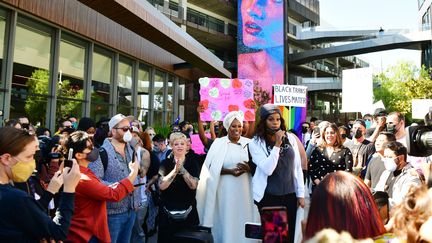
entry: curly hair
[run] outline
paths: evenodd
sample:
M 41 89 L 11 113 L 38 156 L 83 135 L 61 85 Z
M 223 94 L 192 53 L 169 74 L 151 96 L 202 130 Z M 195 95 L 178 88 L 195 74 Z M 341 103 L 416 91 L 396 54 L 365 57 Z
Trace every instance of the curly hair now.
M 428 188 L 424 185 L 420 185 L 422 186 L 411 187 L 403 202 L 399 205 L 395 206 L 391 212 L 392 217 L 391 221 L 393 221 L 392 229 L 395 234 L 402 239 L 406 238 L 407 242 L 420 242 L 419 230 L 423 223 L 427 221 L 432 215 L 432 200 L 428 194 Z

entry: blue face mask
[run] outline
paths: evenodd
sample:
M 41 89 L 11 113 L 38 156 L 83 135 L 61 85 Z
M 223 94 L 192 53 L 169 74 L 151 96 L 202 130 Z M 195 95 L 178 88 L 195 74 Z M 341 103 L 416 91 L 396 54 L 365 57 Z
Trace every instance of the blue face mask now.
M 366 128 L 370 128 L 371 124 L 371 121 L 367 120 L 365 120 L 365 122 Z

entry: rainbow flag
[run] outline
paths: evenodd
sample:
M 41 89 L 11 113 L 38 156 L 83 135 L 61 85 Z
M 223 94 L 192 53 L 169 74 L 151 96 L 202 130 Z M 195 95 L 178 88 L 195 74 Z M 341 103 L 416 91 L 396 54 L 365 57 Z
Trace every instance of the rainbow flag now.
M 307 107 L 290 107 L 280 106 L 280 111 L 281 109 L 283 119 L 285 120 L 285 124 L 287 128 L 287 130 L 291 130 L 290 129 L 294 130 L 296 134 L 299 137 L 300 141 L 302 137 L 301 134 L 301 126 L 302 122 L 306 121 L 306 117 Z

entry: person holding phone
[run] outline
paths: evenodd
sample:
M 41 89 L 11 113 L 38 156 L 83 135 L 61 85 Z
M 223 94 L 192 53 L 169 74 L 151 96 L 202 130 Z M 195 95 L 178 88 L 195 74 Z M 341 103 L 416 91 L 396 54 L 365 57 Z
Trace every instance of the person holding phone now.
M 67 149 L 70 151 L 71 156 L 77 160 L 82 177 L 76 189 L 75 208 L 75 212 L 73 216 L 67 240 L 71 242 L 111 242 L 111 238 L 109 233 L 106 204 L 107 200 L 115 202 L 121 200 L 130 194 L 134 189 L 133 184 L 137 176 L 139 168 L 139 162 L 129 162 L 129 167 L 130 171 L 129 176 L 111 185 L 104 185 L 88 167 L 91 162 L 96 160 L 99 156 L 99 149 L 94 147 L 90 136 L 86 132 L 78 131 L 71 134 L 66 144 Z
M 30 177 L 35 165 L 34 155 L 38 145 L 36 141 L 35 136 L 24 130 L 20 130 L 12 127 L 4 127 L 0 129 L 0 230 L 0 241 L 5 242 L 38 242 L 43 239 L 65 240 L 69 228 L 72 215 L 74 211 L 73 205 L 75 194 L 75 188 L 79 181 L 80 176 L 78 163 L 74 162 L 71 168 L 66 168 L 61 172 L 55 175 L 63 178 L 63 189 L 55 218 L 51 219 L 35 199 L 24 192 L 13 187 L 10 183 L 18 177 L 25 181 Z
M 305 151 L 302 143 L 295 135 L 287 131 L 280 111 L 278 107 L 272 104 L 265 104 L 260 109 L 260 120 L 257 126 L 256 133 L 253 140 L 249 145 L 249 150 L 251 154 L 253 162 L 256 166 L 256 170 L 252 180 L 253 184 L 253 192 L 255 202 L 260 210 L 264 207 L 273 206 L 284 206 L 287 208 L 289 217 L 288 221 L 289 229 L 289 242 L 294 242 L 294 238 L 297 206 L 304 207 L 305 202 L 303 197 L 305 192 L 303 178 L 303 173 L 301 165 L 301 161 L 306 159 Z

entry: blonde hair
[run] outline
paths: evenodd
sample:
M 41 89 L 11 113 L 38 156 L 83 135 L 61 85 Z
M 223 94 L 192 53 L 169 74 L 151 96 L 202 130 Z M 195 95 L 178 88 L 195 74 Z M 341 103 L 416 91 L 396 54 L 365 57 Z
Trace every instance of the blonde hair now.
M 419 186 L 415 186 L 411 187 L 403 202 L 393 208 L 391 212 L 393 223 L 392 229 L 395 234 L 402 239 L 406 238 L 407 242 L 419 242 L 419 231 L 422 224 L 426 222 L 428 218 L 432 216 L 432 200 L 428 194 L 428 188 L 424 185 Z
M 336 242 L 345 243 L 372 243 L 375 242 L 371 239 L 357 240 L 352 237 L 348 232 L 344 231 L 340 233 L 333 229 L 328 228 L 320 231 L 312 238 L 304 242 L 309 243 L 332 243 Z
M 176 141 L 178 140 L 182 140 L 187 141 L 187 136 L 180 132 L 174 132 L 173 134 L 172 132 L 169 138 L 169 143 L 172 144 Z

